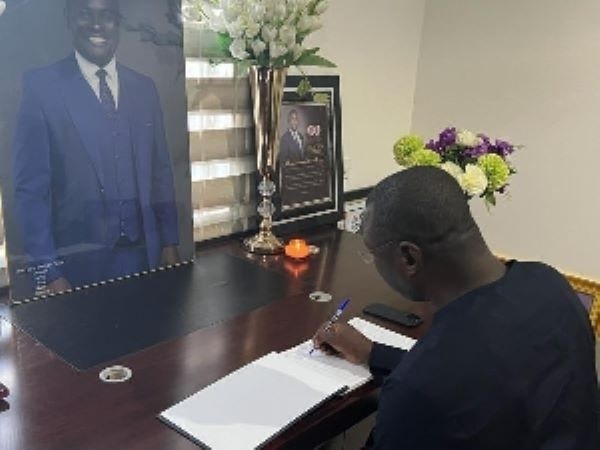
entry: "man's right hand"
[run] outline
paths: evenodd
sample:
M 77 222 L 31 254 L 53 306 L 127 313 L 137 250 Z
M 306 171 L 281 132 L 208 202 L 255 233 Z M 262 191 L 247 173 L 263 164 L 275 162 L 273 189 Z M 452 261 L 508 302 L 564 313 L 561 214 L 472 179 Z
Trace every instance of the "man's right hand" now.
M 374 343 L 367 338 L 353 327 L 349 325 L 340 323 L 336 323 L 327 329 L 325 324 L 319 329 L 313 338 L 314 347 L 331 354 L 331 350 L 350 362 L 358 364 L 367 364 Z
M 55 294 L 71 290 L 72 286 L 66 278 L 61 277 L 51 282 L 47 285 L 47 292 L 50 294 Z

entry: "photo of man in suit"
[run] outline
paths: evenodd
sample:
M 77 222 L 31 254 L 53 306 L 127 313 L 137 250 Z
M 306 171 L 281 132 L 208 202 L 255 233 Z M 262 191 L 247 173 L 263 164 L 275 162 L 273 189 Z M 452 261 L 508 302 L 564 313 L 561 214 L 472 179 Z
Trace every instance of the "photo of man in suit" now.
M 67 0 L 65 11 L 67 25 L 72 37 L 74 52 L 56 63 L 26 72 L 23 77 L 23 91 L 13 145 L 14 165 L 15 205 L 28 264 L 36 278 L 33 287 L 36 292 L 56 293 L 80 286 L 178 262 L 178 220 L 169 149 L 167 145 L 159 96 L 154 82 L 149 78 L 117 62 L 115 55 L 119 43 L 121 18 L 118 0 Z
M 298 111 L 295 109 L 291 109 L 288 114 L 288 130 L 280 137 L 280 144 L 279 161 L 283 163 L 288 161 L 293 162 L 303 160 L 305 157 L 305 136 L 298 130 L 299 122 Z

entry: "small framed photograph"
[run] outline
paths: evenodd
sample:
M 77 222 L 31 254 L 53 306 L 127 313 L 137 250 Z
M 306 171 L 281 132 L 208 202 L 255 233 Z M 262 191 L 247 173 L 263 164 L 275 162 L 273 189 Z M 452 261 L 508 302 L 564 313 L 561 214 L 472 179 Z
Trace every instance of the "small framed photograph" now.
M 343 172 L 341 148 L 341 114 L 338 76 L 307 76 L 312 88 L 306 95 L 299 95 L 297 88 L 304 76 L 287 76 L 279 122 L 279 133 L 280 145 L 277 160 L 277 193 L 274 199 L 277 207 L 274 224 L 278 231 L 292 231 L 320 224 L 336 223 L 343 215 Z

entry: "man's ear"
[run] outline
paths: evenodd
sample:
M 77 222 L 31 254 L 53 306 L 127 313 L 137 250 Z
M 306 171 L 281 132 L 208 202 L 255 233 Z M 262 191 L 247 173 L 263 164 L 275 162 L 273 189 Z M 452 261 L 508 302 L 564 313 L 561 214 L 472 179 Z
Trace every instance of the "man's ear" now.
M 398 243 L 397 249 L 398 255 L 404 268 L 407 275 L 410 276 L 415 275 L 422 267 L 423 263 L 422 252 L 420 248 L 416 245 L 410 242 L 403 241 L 403 242 Z

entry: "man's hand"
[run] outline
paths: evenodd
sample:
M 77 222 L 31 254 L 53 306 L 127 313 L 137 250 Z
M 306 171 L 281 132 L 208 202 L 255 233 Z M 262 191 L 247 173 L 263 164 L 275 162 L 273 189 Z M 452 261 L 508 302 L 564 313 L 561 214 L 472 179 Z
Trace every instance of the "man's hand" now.
M 314 347 L 329 353 L 335 353 L 347 360 L 353 363 L 360 364 L 367 364 L 373 345 L 373 343 L 353 327 L 346 324 L 336 323 L 326 330 L 326 325 L 322 326 L 317 332 L 313 338 Z
M 167 246 L 162 249 L 161 260 L 162 265 L 173 265 L 180 262 L 180 257 L 176 246 Z
M 49 283 L 46 288 L 49 294 L 55 294 L 71 290 L 72 286 L 66 278 L 61 277 Z

